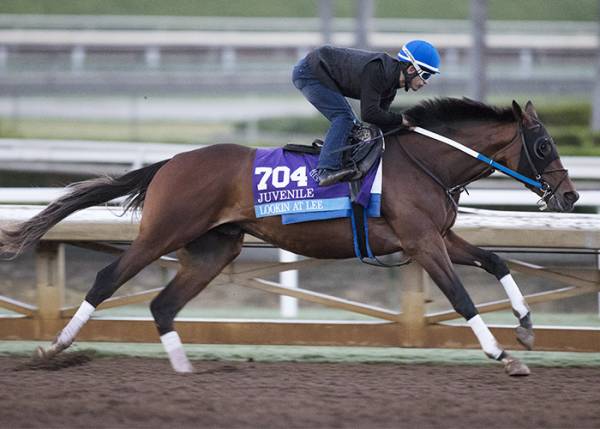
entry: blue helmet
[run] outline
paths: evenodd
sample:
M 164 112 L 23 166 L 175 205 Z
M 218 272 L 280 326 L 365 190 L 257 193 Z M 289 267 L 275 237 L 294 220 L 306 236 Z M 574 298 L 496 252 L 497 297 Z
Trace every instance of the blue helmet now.
M 405 44 L 397 54 L 398 59 L 403 62 L 409 62 L 418 69 L 420 68 L 431 73 L 439 73 L 440 60 L 440 56 L 435 47 L 428 42 L 423 40 L 412 40 Z

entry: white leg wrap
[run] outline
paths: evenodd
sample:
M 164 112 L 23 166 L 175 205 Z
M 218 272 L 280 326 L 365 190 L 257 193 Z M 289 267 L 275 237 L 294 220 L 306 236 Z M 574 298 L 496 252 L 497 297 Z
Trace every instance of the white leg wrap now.
M 525 317 L 529 311 L 529 309 L 521 292 L 519 288 L 510 274 L 506 274 L 500 281 L 506 292 L 508 296 L 511 303 L 512 308 L 517 312 L 520 318 Z
M 503 351 L 498 344 L 496 340 L 489 329 L 485 324 L 480 315 L 476 315 L 467 322 L 470 326 L 475 334 L 480 343 L 483 350 L 487 355 L 495 359 L 499 358 Z
M 193 372 L 193 368 L 187 357 L 182 345 L 179 335 L 176 331 L 172 331 L 166 334 L 165 334 L 160 337 L 162 343 L 169 357 L 170 362 L 173 368 L 177 372 L 186 373 Z
M 77 311 L 60 333 L 56 341 L 58 344 L 67 346 L 71 344 L 78 333 L 91 316 L 95 309 L 93 306 L 86 301 L 83 302 Z

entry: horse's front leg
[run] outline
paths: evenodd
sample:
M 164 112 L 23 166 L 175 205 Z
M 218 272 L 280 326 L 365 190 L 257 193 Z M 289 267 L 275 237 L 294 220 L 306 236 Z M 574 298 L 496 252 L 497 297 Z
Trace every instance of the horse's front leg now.
M 500 345 L 484 322 L 455 271 L 446 248 L 444 240 L 439 233 L 429 230 L 419 234 L 413 234 L 414 239 L 403 241 L 403 246 L 406 252 L 426 270 L 432 279 L 449 300 L 455 310 L 464 317 L 476 336 L 484 352 L 488 357 L 502 362 L 508 375 L 529 375 L 530 371 L 527 366 L 507 353 Z
M 472 245 L 451 231 L 445 237 L 446 246 L 450 257 L 453 263 L 463 265 L 475 266 L 483 269 L 497 278 L 502 285 L 511 303 L 513 313 L 519 320 L 519 325 L 516 329 L 517 339 L 521 344 L 529 350 L 533 349 L 534 337 L 530 310 L 519 288 L 513 278 L 506 264 L 499 256 L 494 253 Z

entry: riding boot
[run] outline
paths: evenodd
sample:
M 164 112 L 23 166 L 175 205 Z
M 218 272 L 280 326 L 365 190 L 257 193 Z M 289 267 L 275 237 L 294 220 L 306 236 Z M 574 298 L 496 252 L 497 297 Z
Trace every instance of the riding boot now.
M 356 172 L 354 168 L 346 168 L 338 170 L 322 169 L 317 169 L 315 173 L 314 177 L 321 187 L 329 186 L 334 184 L 345 180 L 353 176 Z

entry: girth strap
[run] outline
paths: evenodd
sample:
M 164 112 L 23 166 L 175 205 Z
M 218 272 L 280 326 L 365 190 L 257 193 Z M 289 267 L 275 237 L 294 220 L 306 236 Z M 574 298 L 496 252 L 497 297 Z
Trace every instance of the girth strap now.
M 368 226 L 366 214 L 366 209 L 357 203 L 352 203 L 352 222 L 353 238 L 355 254 L 361 261 L 366 257 L 371 257 L 372 254 L 368 244 Z
M 387 264 L 379 260 L 373 253 L 369 245 L 368 230 L 368 224 L 367 209 L 359 204 L 352 202 L 351 219 L 354 249 L 356 257 L 363 263 L 375 266 L 384 267 L 396 267 L 405 265 L 413 261 L 409 258 L 405 259 L 393 264 Z

